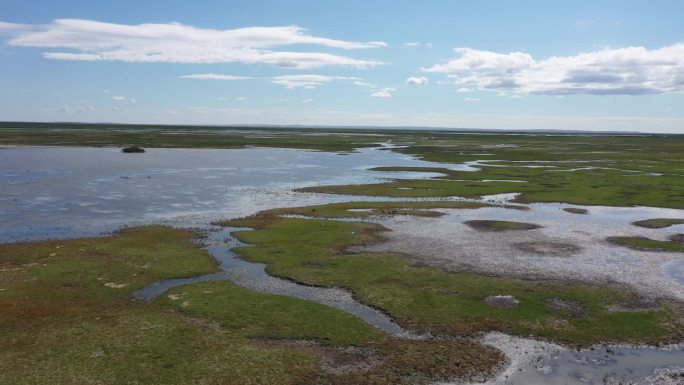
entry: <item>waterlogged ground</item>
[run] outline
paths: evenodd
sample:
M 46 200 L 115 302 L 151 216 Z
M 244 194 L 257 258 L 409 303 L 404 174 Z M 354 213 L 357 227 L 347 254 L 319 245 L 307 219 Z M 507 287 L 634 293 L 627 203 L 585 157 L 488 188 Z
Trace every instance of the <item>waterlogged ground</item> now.
M 684 233 L 684 225 L 676 225 L 658 229 L 651 229 L 634 226 L 632 222 L 649 218 L 684 218 L 684 210 L 641 207 L 572 206 L 564 204 L 538 203 L 523 206 L 528 210 L 517 210 L 495 207 L 487 207 L 476 210 L 442 210 L 446 215 L 439 217 L 404 217 L 382 218 L 381 223 L 392 231 L 387 234 L 387 242 L 356 250 L 380 252 L 400 252 L 410 255 L 424 263 L 451 271 L 474 271 L 487 274 L 562 280 L 566 279 L 598 283 L 618 283 L 632 287 L 649 296 L 664 295 L 684 300 L 684 283 L 681 272 L 683 253 L 634 250 L 624 247 L 617 247 L 606 240 L 610 236 L 639 236 L 664 241 L 674 234 Z M 464 223 L 472 220 L 503 220 L 521 223 L 531 223 L 542 227 L 533 230 L 507 231 L 492 233 L 471 228 Z M 569 207 L 587 209 L 587 214 L 575 214 L 562 210 Z
M 108 238 L 1 246 L 0 306 L 6 310 L 0 324 L 13 331 L 0 341 L 11 347 L 0 354 L 5 381 L 22 372 L 23 383 L 42 383 L 52 367 L 57 382 L 85 382 L 104 373 L 113 381 L 185 383 L 235 377 L 237 383 L 447 383 L 453 378 L 492 384 L 681 384 L 684 351 L 678 344 L 663 348 L 617 345 L 586 347 L 600 341 L 681 342 L 681 326 L 673 299 L 684 300 L 684 255 L 676 251 L 654 251 L 654 242 L 677 243 L 684 225 L 655 228 L 637 227 L 630 222 L 656 218 L 684 219 L 680 192 L 682 169 L 676 140 L 513 137 L 506 138 L 393 133 L 392 140 L 403 145 L 368 148 L 385 134 L 295 137 L 255 132 L 235 140 L 231 135 L 190 131 L 161 138 L 171 146 L 182 138 L 236 149 L 148 149 L 145 154 L 123 154 L 116 148 L 33 147 L 0 149 L 0 243 L 78 237 L 110 232 L 125 225 L 158 224 L 211 229 L 205 246 L 214 263 L 182 231 L 174 244 L 172 229 L 144 228 Z M 212 355 L 197 355 L 189 366 L 162 351 L 197 351 L 199 336 L 229 342 L 211 350 L 232 349 L 242 371 L 212 361 Z M 314 205 L 320 206 L 267 212 L 232 224 L 256 228 L 235 236 L 255 245 L 246 247 L 227 234 L 235 229 L 208 227 L 212 221 L 241 217 L 270 209 Z M 129 142 L 133 137 L 153 143 L 160 138 L 133 130 L 101 133 L 84 130 L 92 144 Z M 41 356 L 44 370 L 24 371 L 37 346 L 47 345 L 66 361 Z M 341 153 L 265 148 L 238 148 L 251 144 L 280 143 L 293 148 L 298 142 L 311 149 L 343 151 L 366 146 L 356 152 Z M 15 131 L 6 143 L 43 144 L 44 134 Z M 450 198 L 446 202 L 401 203 L 388 197 L 439 199 Z M 90 339 L 82 347 L 68 343 L 85 328 Z M 155 361 L 165 370 L 153 375 L 140 365 Z M 137 334 L 137 346 L 114 345 L 103 341 L 124 341 Z M 376 238 L 377 228 L 357 221 L 376 222 L 391 230 Z M 367 203 L 337 206 L 320 204 L 364 199 Z M 74 361 L 83 363 L 82 374 L 66 370 Z M 541 339 L 585 346 L 578 351 Z M 199 367 L 210 368 L 201 379 L 191 376 Z M 174 256 L 166 266 L 155 250 Z M 64 292 L 62 306 L 52 298 L 55 292 Z M 511 337 L 493 329 L 536 338 Z M 468 336 L 469 341 L 452 340 L 452 336 Z M 532 203 L 561 201 L 585 204 Z M 511 278 L 544 279 L 542 283 Z M 132 295 L 144 301 L 130 304 Z M 329 193 L 376 196 L 353 197 Z M 517 207 L 503 207 L 514 199 Z M 179 250 L 194 258 L 182 259 Z M 61 133 L 49 132 L 52 141 Z

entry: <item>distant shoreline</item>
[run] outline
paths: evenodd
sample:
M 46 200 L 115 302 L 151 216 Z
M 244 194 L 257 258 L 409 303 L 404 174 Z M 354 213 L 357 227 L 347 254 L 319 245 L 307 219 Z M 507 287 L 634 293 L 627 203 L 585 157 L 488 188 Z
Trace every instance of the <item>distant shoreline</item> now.
M 79 122 L 37 122 L 15 121 L 0 121 L 0 129 L 26 129 L 30 128 L 47 129 L 131 129 L 135 128 L 152 129 L 184 129 L 239 130 L 251 130 L 280 131 L 284 130 L 301 131 L 353 132 L 358 133 L 363 132 L 383 134 L 394 132 L 418 132 L 422 133 L 433 132 L 440 134 L 471 134 L 494 135 L 537 135 L 560 136 L 625 136 L 648 137 L 684 137 L 684 133 L 649 133 L 634 131 L 600 131 L 549 129 L 497 129 L 442 127 L 393 126 L 347 126 L 325 125 L 271 125 L 267 124 L 203 125 L 145 124 L 117 123 L 101 122 L 97 123 Z

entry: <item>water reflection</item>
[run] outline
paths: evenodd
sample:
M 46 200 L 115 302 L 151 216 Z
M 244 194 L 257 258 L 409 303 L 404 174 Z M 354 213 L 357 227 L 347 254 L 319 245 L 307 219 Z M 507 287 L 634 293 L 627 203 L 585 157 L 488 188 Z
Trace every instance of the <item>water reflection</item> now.
M 378 166 L 435 166 L 435 164 L 390 151 L 366 149 L 344 156 L 334 153 L 265 148 L 231 149 L 149 149 L 145 154 L 124 154 L 115 148 L 24 147 L 0 149 L 0 242 L 74 237 L 112 231 L 120 226 L 159 223 L 186 226 L 205 224 L 213 220 L 247 215 L 267 208 L 327 203 L 346 199 L 329 195 L 292 193 L 293 188 L 324 184 L 374 183 L 388 177 L 423 178 L 437 175 L 425 173 L 380 173 L 366 170 Z

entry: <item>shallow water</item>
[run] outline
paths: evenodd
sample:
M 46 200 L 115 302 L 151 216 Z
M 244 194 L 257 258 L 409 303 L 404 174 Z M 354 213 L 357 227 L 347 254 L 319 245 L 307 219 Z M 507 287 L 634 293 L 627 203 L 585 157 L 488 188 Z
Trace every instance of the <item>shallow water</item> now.
M 415 339 L 420 337 L 403 329 L 384 313 L 378 310 L 362 304 L 354 300 L 350 292 L 336 288 L 326 288 L 302 285 L 294 282 L 270 276 L 266 273 L 264 264 L 248 262 L 238 258 L 230 249 L 246 245 L 231 236 L 232 232 L 249 229 L 215 227 L 211 229 L 206 240 L 206 249 L 220 264 L 221 272 L 195 277 L 165 280 L 146 287 L 136 292 L 135 295 L 138 299 L 149 300 L 161 295 L 171 288 L 199 282 L 225 280 L 232 282 L 244 288 L 260 292 L 290 296 L 323 304 L 343 310 L 356 316 L 373 326 L 395 337 Z
M 0 149 L 0 243 L 53 238 L 68 238 L 110 232 L 124 225 L 129 226 L 156 223 L 184 226 L 202 225 L 214 220 L 244 216 L 269 208 L 327 203 L 350 199 L 334 195 L 293 193 L 292 188 L 328 184 L 371 183 L 381 181 L 388 177 L 423 178 L 439 175 L 431 173 L 388 173 L 368 171 L 373 166 L 433 166 L 437 165 L 394 152 L 365 149 L 343 156 L 334 153 L 270 148 L 226 149 L 149 149 L 143 154 L 123 154 L 116 148 L 21 147 Z M 456 168 L 468 166 L 452 165 Z
M 489 333 L 483 339 L 483 343 L 500 349 L 506 353 L 512 363 L 497 376 L 483 384 L 488 385 L 530 385 L 534 384 L 561 385 L 589 384 L 594 385 L 626 385 L 630 384 L 649 385 L 670 385 L 681 384 L 682 377 L 676 377 L 684 372 L 684 349 L 679 345 L 660 348 L 650 347 L 602 346 L 591 349 L 571 350 L 558 345 L 497 333 Z M 674 381 L 670 375 L 674 374 Z
M 684 210 L 646 207 L 622 207 L 582 206 L 554 203 L 526 204 L 527 210 L 516 210 L 500 207 L 487 207 L 474 210 L 443 209 L 447 215 L 440 218 L 397 217 L 384 220 L 382 224 L 394 231 L 387 234 L 389 242 L 369 247 L 373 251 L 392 251 L 409 253 L 424 261 L 451 270 L 467 269 L 484 273 L 555 279 L 576 279 L 582 281 L 623 283 L 651 296 L 668 296 L 684 300 L 684 253 L 634 250 L 609 243 L 605 238 L 613 236 L 642 236 L 665 241 L 671 235 L 684 232 L 684 224 L 660 229 L 651 229 L 631 225 L 633 221 L 651 218 L 684 218 Z M 500 232 L 496 234 L 474 230 L 462 222 L 472 220 L 500 220 L 531 223 L 543 226 L 536 230 Z M 484 201 L 502 203 L 515 194 L 501 194 L 494 196 L 482 197 Z M 562 210 L 571 207 L 586 209 L 589 214 L 575 214 Z M 536 246 L 546 251 L 534 251 Z
M 663 274 L 667 277 L 678 282 L 684 286 L 684 259 L 678 259 L 673 261 L 666 263 L 662 266 L 663 268 Z

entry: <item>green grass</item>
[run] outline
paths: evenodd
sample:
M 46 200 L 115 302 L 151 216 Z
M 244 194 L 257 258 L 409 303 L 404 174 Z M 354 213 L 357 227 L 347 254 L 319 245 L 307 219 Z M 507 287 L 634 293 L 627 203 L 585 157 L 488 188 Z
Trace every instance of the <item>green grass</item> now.
M 655 240 L 644 237 L 624 236 L 620 236 L 616 237 L 610 237 L 606 240 L 614 244 L 636 250 L 647 251 L 683 252 L 684 252 L 684 244 L 676 241 L 667 241 Z
M 310 192 L 389 197 L 445 197 L 449 196 L 478 197 L 484 195 L 517 192 L 521 194 L 516 201 L 523 203 L 538 202 L 563 202 L 581 205 L 598 205 L 621 206 L 639 205 L 661 207 L 684 208 L 684 141 L 680 137 L 578 136 L 555 136 L 551 137 L 524 135 L 520 136 L 467 134 L 461 135 L 435 135 L 423 136 L 413 133 L 407 147 L 395 150 L 435 162 L 452 163 L 480 160 L 491 160 L 477 172 L 457 171 L 439 167 L 378 167 L 373 170 L 384 171 L 438 172 L 447 175 L 427 180 L 399 180 L 390 183 L 337 186 L 322 186 L 304 189 Z M 526 183 L 512 183 L 505 180 L 520 180 Z M 540 168 L 530 168 L 526 166 L 545 166 Z
M 520 203 L 543 202 L 563 202 L 581 205 L 600 205 L 621 206 L 638 205 L 662 207 L 684 208 L 684 177 L 677 175 L 649 176 L 613 170 L 586 170 L 566 172 L 551 171 L 543 169 L 509 166 L 505 167 L 484 167 L 480 172 L 452 171 L 425 167 L 424 172 L 446 171 L 450 175 L 446 178 L 411 180 L 398 180 L 393 182 L 377 184 L 322 186 L 304 188 L 299 191 L 350 195 L 416 198 L 457 196 L 474 198 L 486 195 L 517 192 L 522 194 L 515 200 Z M 504 180 L 523 180 L 527 183 L 511 183 Z M 420 168 L 404 168 L 404 170 L 419 171 Z
M 640 342 L 667 341 L 681 337 L 682 327 L 675 320 L 672 311 L 667 307 L 636 312 L 615 312 L 608 310 L 611 306 L 628 302 L 634 293 L 622 290 L 560 282 L 556 283 L 490 277 L 469 273 L 449 274 L 436 269 L 412 266 L 404 257 L 386 254 L 360 254 L 346 255 L 341 252 L 347 245 L 372 242 L 376 239 L 378 228 L 367 223 L 259 216 L 227 222 L 228 225 L 252 227 L 258 230 L 236 233 L 237 238 L 256 246 L 238 248 L 237 252 L 246 259 L 266 264 L 270 274 L 313 285 L 342 287 L 350 289 L 361 301 L 385 310 L 408 328 L 452 335 L 468 335 L 482 331 L 496 330 L 522 335 L 531 335 L 569 344 L 585 345 L 607 341 Z M 558 298 L 581 303 L 586 310 L 582 317 L 575 317 L 552 309 L 545 303 L 548 298 Z M 521 301 L 521 306 L 511 310 L 493 309 L 484 302 L 484 297 L 500 294 L 512 294 Z
M 296 352 L 295 345 L 286 340 L 313 340 L 322 343 L 330 351 L 343 346 L 361 346 L 373 351 L 372 355 L 382 362 L 365 373 L 346 373 L 341 375 L 312 370 L 298 378 L 302 383 L 359 384 L 422 384 L 440 379 L 467 378 L 474 375 L 490 372 L 502 359 L 500 353 L 492 349 L 463 341 L 412 341 L 389 338 L 356 317 L 336 309 L 288 297 L 256 293 L 239 288 L 227 282 L 208 282 L 174 289 L 160 301 L 186 315 L 215 322 L 223 330 L 269 344 L 274 341 L 276 346 L 287 347 Z M 300 354 L 309 350 L 300 348 Z M 264 366 L 271 362 L 262 362 Z
M 331 307 L 290 297 L 260 293 L 240 288 L 229 282 L 208 282 L 172 289 L 162 300 L 165 304 L 193 317 L 216 321 L 223 329 L 230 330 L 250 338 L 317 340 L 324 343 L 341 346 L 355 346 L 367 344 L 380 339 L 382 334 L 376 329 L 350 314 Z
M 115 236 L 0 245 L 0 383 L 5 384 L 289 384 L 426 384 L 430 379 L 464 377 L 479 373 L 488 373 L 503 357 L 493 349 L 461 341 L 407 341 L 390 338 L 359 319 L 343 311 L 312 302 L 281 296 L 251 292 L 227 282 L 208 282 L 180 287 L 151 302 L 132 301 L 134 290 L 163 279 L 216 272 L 216 263 L 194 240 L 198 233 L 156 226 L 124 230 Z M 322 369 L 320 351 L 299 347 L 287 341 L 301 339 L 317 341 L 331 353 L 348 346 L 360 346 L 371 351 L 381 363 L 366 373 L 331 374 Z M 442 359 L 434 360 L 436 354 L 441 354 Z
M 213 127 L 133 125 L 79 124 L 52 123 L 48 124 L 14 123 L 0 123 L 0 145 L 61 146 L 106 146 L 123 147 L 135 145 L 145 148 L 224 148 L 231 149 L 252 146 L 303 149 L 338 152 L 348 152 L 358 148 L 376 146 L 378 142 L 388 140 L 384 135 L 348 132 L 338 132 L 334 130 L 329 135 L 321 135 L 316 130 L 306 129 L 287 129 L 251 127 Z
M 474 209 L 484 207 L 490 207 L 491 205 L 474 202 L 450 201 L 421 201 L 419 202 L 350 202 L 327 204 L 301 207 L 287 208 L 281 208 L 264 211 L 258 214 L 267 216 L 276 215 L 298 215 L 317 218 L 365 218 L 371 216 L 396 215 L 407 215 L 429 217 L 437 217 L 443 215 L 443 213 L 431 209 Z M 502 206 L 516 209 L 520 207 L 513 206 Z
M 651 219 L 638 221 L 631 223 L 634 225 L 647 228 L 665 228 L 673 225 L 684 224 L 684 219 L 666 218 L 657 218 Z

